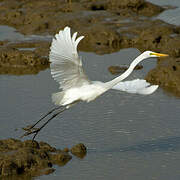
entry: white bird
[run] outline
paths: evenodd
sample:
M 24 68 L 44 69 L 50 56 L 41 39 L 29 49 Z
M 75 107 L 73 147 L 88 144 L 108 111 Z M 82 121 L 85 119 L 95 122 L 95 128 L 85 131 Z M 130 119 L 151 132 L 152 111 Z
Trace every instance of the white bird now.
M 56 93 L 52 94 L 52 100 L 54 104 L 58 106 L 49 112 L 33 125 L 23 129 L 27 131 L 23 136 L 26 136 L 30 134 L 35 134 L 33 140 L 41 129 L 52 119 L 62 112 L 70 107 L 74 104 L 79 101 L 84 101 L 89 102 L 93 100 L 110 89 L 114 89 L 129 92 L 127 93 L 149 94 L 153 93 L 158 87 L 158 85 L 151 85 L 145 80 L 137 79 L 130 81 L 120 82 L 131 74 L 137 64 L 143 60 L 152 57 L 164 57 L 169 55 L 157 53 L 150 51 L 146 51 L 140 55 L 131 63 L 129 67 L 124 73 L 112 80 L 108 82 L 93 81 L 89 80 L 84 71 L 82 65 L 82 61 L 79 56 L 77 51 L 77 47 L 79 43 L 85 36 L 81 36 L 76 39 L 77 35 L 77 32 L 74 33 L 72 37 L 71 36 L 70 28 L 65 26 L 64 30 L 60 30 L 58 34 L 57 33 L 52 41 L 50 49 L 49 59 L 51 63 L 50 66 L 51 73 L 53 78 L 59 83 L 61 91 Z M 54 111 L 59 109 L 61 110 L 56 113 L 49 119 L 39 128 L 34 128 L 39 122 Z

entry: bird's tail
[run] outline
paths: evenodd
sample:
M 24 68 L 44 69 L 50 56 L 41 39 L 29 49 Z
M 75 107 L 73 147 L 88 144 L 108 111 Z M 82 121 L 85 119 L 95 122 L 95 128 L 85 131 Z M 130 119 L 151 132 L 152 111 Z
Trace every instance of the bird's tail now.
M 52 100 L 55 105 L 63 105 L 62 101 L 64 96 L 64 92 L 62 90 L 61 92 L 55 93 L 52 94 Z

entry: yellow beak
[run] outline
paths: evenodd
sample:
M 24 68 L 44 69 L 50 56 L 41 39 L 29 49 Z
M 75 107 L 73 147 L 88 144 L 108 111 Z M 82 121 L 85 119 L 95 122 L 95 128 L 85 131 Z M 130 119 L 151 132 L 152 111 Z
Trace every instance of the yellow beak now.
M 151 53 L 149 54 L 154 55 L 158 57 L 166 57 L 170 55 L 166 54 L 156 53 Z

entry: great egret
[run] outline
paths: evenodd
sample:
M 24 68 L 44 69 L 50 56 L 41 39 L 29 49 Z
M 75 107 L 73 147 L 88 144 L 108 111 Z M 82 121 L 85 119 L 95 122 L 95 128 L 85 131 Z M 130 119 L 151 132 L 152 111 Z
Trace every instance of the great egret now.
M 131 63 L 129 68 L 122 74 L 114 79 L 108 82 L 90 81 L 84 72 L 82 66 L 82 62 L 78 55 L 77 48 L 78 44 L 85 36 L 81 36 L 76 39 L 77 33 L 76 31 L 71 38 L 70 28 L 65 26 L 64 30 L 60 30 L 53 40 L 50 49 L 50 53 L 49 57 L 51 62 L 50 67 L 51 73 L 53 78 L 59 83 L 61 91 L 56 93 L 52 94 L 52 100 L 54 104 L 58 106 L 49 112 L 33 125 L 23 129 L 27 131 L 23 136 L 26 136 L 30 134 L 34 134 L 33 141 L 38 133 L 48 122 L 59 114 L 67 109 L 79 101 L 84 101 L 89 102 L 93 100 L 110 89 L 114 89 L 128 92 L 129 93 L 150 94 L 154 92 L 158 87 L 158 85 L 151 85 L 147 82 L 145 80 L 137 79 L 130 81 L 120 82 L 130 75 L 133 70 L 138 63 L 145 59 L 152 57 L 164 57 L 169 55 L 157 53 L 150 51 L 146 51 L 139 56 Z M 59 110 L 39 128 L 34 128 L 40 121 L 50 114 L 57 110 Z

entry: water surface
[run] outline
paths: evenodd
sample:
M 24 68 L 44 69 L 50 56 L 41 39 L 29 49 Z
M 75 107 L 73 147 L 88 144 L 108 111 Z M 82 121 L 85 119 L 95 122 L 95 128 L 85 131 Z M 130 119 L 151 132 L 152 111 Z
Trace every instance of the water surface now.
M 180 164 L 180 123 L 179 119 L 180 103 L 179 99 L 167 94 L 160 88 L 153 94 L 148 96 L 128 94 L 113 90 L 106 93 L 93 102 L 87 103 L 81 103 L 73 107 L 60 116 L 55 119 L 41 132 L 37 138 L 38 141 L 43 140 L 58 148 L 69 147 L 80 142 L 84 143 L 88 148 L 88 152 L 85 158 L 81 160 L 74 157 L 68 164 L 63 167 L 56 167 L 56 171 L 51 175 L 34 178 L 42 180 L 49 179 L 55 180 L 58 179 L 70 180 L 75 179 L 88 179 L 86 180 L 99 179 L 108 180 L 112 178 L 117 179 L 135 180 L 154 179 L 175 180 L 180 178 L 179 168 Z M 58 85 L 51 77 L 49 69 L 48 69 L 36 75 L 17 76 L 1 75 L 0 80 L 1 85 L 0 92 L 1 105 L 0 112 L 1 116 L 0 137 L 5 138 L 11 137 L 18 138 L 22 133 L 21 128 L 36 121 L 41 115 L 53 107 L 51 100 L 51 93 L 58 91 Z M 91 53 L 85 53 L 81 52 L 81 56 L 83 56 L 84 68 L 91 80 L 97 80 L 106 81 L 115 77 L 107 71 L 108 66 L 112 65 L 129 64 L 140 52 L 135 49 L 124 49 L 119 52 L 108 55 L 101 56 Z M 148 71 L 156 65 L 156 59 L 148 59 L 141 64 L 145 67 L 139 71 L 135 71 L 129 79 L 138 78 L 143 78 Z
M 180 1 L 178 0 L 171 0 L 173 1 L 169 0 L 148 0 L 149 2 L 162 6 L 171 6 L 172 8 L 173 9 L 169 8 L 171 9 L 165 11 L 159 15 L 158 16 L 157 18 L 162 20 L 170 24 L 173 24 L 179 26 L 180 24 Z
M 171 179 L 176 180 L 180 180 L 180 174 L 179 170 L 180 162 L 180 123 L 179 119 L 180 105 L 179 99 L 168 94 L 160 88 L 154 94 L 147 96 L 129 94 L 113 90 L 109 91 L 94 101 L 89 103 L 81 103 L 73 107 L 62 115 L 53 120 L 37 137 L 38 141 L 42 140 L 49 143 L 57 148 L 69 147 L 80 142 L 84 143 L 88 148 L 88 152 L 85 158 L 81 160 L 74 157 L 68 164 L 63 167 L 59 167 L 55 166 L 56 171 L 49 175 L 34 178 L 40 180 L 56 180 L 60 179 L 65 180 L 79 179 L 94 180 L 107 180 L 111 179 L 134 180 L 150 180 L 159 179 L 167 180 Z M 58 91 L 58 85 L 51 77 L 49 69 L 41 72 L 37 75 L 14 76 L 8 75 L 0 75 L 0 119 L 1 123 L 0 130 L 0 135 L 2 139 L 7 138 L 18 138 L 22 133 L 21 128 L 34 122 L 43 114 L 53 107 L 51 100 L 51 93 Z M 83 57 L 84 68 L 91 80 L 95 80 L 108 81 L 115 77 L 108 72 L 107 68 L 111 65 L 129 64 L 140 52 L 135 49 L 124 49 L 119 52 L 107 55 L 100 56 L 93 53 L 80 53 Z M 143 78 L 148 71 L 154 67 L 156 63 L 156 59 L 143 61 L 143 69 L 132 74 L 128 79 Z M 179 1 L 159 0 L 160 1 L 150 0 L 151 2 L 166 5 L 179 6 Z M 11 41 L 24 38 L 21 34 L 14 35 L 14 29 L 11 29 L 13 33 Z M 180 17 L 175 8 L 172 15 L 175 19 Z M 166 21 L 170 20 L 172 22 L 171 16 L 167 15 L 165 19 Z M 0 31 L 1 40 L 5 35 Z

